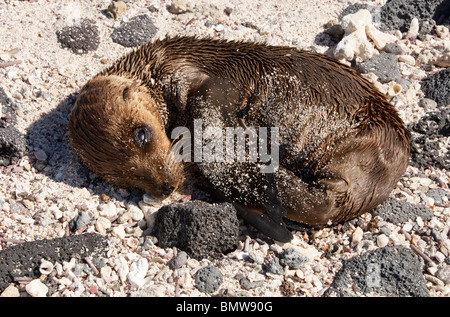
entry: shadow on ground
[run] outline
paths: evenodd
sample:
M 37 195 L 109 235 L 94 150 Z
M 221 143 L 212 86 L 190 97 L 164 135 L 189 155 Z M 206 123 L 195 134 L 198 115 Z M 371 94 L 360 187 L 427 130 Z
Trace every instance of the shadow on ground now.
M 103 181 L 84 166 L 74 153 L 69 142 L 67 126 L 68 116 L 74 104 L 77 95 L 72 94 L 68 96 L 54 109 L 37 120 L 27 129 L 26 138 L 29 160 L 38 173 L 41 173 L 53 180 L 59 182 L 75 187 L 81 188 L 86 187 L 92 189 L 95 194 L 107 193 L 112 190 L 113 186 Z

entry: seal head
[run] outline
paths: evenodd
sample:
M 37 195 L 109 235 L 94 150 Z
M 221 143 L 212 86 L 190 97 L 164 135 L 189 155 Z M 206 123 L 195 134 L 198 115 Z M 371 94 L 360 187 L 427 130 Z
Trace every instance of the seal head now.
M 124 188 L 138 188 L 159 199 L 165 198 L 178 188 L 182 181 L 182 166 L 173 160 L 171 149 L 171 142 L 167 136 L 160 116 L 157 110 L 158 106 L 145 87 L 137 80 L 116 76 L 98 76 L 89 81 L 83 88 L 78 97 L 69 118 L 68 124 L 70 141 L 77 154 L 90 170 L 111 183 Z

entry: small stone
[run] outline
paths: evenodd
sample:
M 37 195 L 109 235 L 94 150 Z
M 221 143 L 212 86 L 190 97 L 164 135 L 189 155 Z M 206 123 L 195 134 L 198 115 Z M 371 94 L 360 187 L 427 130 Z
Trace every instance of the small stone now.
M 99 212 L 101 216 L 103 216 L 109 218 L 113 217 L 117 215 L 117 208 L 114 202 L 111 201 L 104 205 L 102 205 L 102 210 Z
M 128 280 L 132 286 L 138 288 L 142 287 L 145 283 L 145 277 L 147 273 L 148 269 L 148 260 L 145 258 L 141 258 L 131 264 L 129 273 L 128 274 Z
M 72 232 L 74 232 L 85 226 L 89 224 L 91 220 L 89 215 L 87 212 L 83 211 L 80 211 L 77 216 L 73 219 L 72 220 L 69 225 Z
M 439 203 L 443 203 L 444 199 L 444 197 L 449 197 L 450 199 L 450 195 L 446 190 L 439 188 L 437 189 L 432 189 L 428 190 L 425 194 L 429 197 L 433 198 L 435 202 Z
M 15 193 L 17 198 L 25 198 L 29 196 L 31 189 L 29 184 L 28 183 L 20 182 L 18 183 L 16 183 L 16 188 Z
M 249 259 L 251 260 L 255 263 L 260 264 L 260 265 L 264 263 L 264 259 L 263 257 L 258 255 L 256 252 L 250 251 L 248 255 Z
M 437 251 L 434 257 L 435 257 L 435 258 L 439 263 L 443 263 L 445 260 L 445 255 L 439 251 Z
M 406 222 L 408 223 L 404 224 L 402 229 L 407 232 L 410 232 L 412 230 L 413 226 L 414 225 L 410 222 Z
M 34 153 L 35 156 L 37 160 L 42 161 L 46 161 L 48 157 L 44 150 L 40 149 Z
M 437 104 L 434 100 L 427 98 L 422 98 L 419 102 L 419 106 L 420 106 L 428 110 L 433 110 L 437 108 Z
M 39 270 L 41 274 L 48 275 L 53 271 L 54 265 L 50 262 L 46 260 L 42 260 L 41 264 L 40 265 Z
M 230 16 L 233 10 L 232 8 L 228 7 L 227 6 L 224 10 L 224 13 L 228 16 Z
M 4 289 L 4 290 L 0 295 L 0 297 L 20 297 L 20 295 L 19 290 L 13 285 L 15 284 L 10 284 L 9 286 Z
M 414 66 L 416 62 L 414 57 L 409 55 L 399 55 L 398 57 L 398 61 L 401 62 L 403 62 L 410 65 Z
M 431 235 L 436 242 L 439 242 L 443 240 L 441 235 L 439 231 L 435 228 L 431 228 Z
M 257 281 L 249 281 L 251 280 L 247 277 L 244 277 L 239 280 L 240 287 L 246 290 L 255 288 L 260 287 L 264 285 L 264 281 L 263 280 Z
M 450 285 L 450 267 L 449 265 L 445 265 L 436 272 L 436 277 L 438 278 L 445 283 L 445 284 Z
M 385 247 L 367 251 L 343 261 L 341 269 L 335 275 L 332 283 L 323 296 L 362 296 L 362 294 L 369 296 L 399 296 L 404 297 L 409 296 L 416 297 L 429 296 L 429 292 L 427 288 L 420 259 L 409 248 L 397 246 L 393 247 Z
M 133 18 L 128 22 L 121 25 L 112 32 L 111 37 L 114 43 L 120 44 L 125 47 L 133 47 L 138 46 L 143 43 L 150 41 L 156 34 L 158 30 L 149 16 L 144 14 L 145 15 L 140 15 Z
M 164 206 L 156 213 L 155 226 L 155 235 L 158 239 L 158 245 L 164 248 L 169 247 L 175 247 L 186 252 L 189 256 L 200 260 L 204 258 L 212 259 L 221 257 L 221 256 L 236 249 L 239 226 L 237 215 L 234 206 L 228 203 L 214 204 L 210 204 L 206 202 L 194 200 L 182 203 L 175 203 Z
M 175 14 L 181 14 L 189 12 L 191 12 L 191 10 L 187 3 L 184 1 L 177 0 L 173 0 L 171 4 L 167 6 L 167 9 L 170 13 Z
M 110 266 L 106 265 L 100 269 L 100 274 L 101 278 L 105 280 L 110 278 L 111 277 L 112 269 Z
M 225 27 L 223 26 L 225 25 L 219 24 L 215 26 L 214 25 L 214 30 L 218 32 L 220 32 L 224 31 Z
M 408 30 L 408 33 L 415 37 L 419 34 L 419 21 L 415 16 L 411 21 L 410 26 Z
M 136 203 L 132 202 L 130 202 L 129 204 L 128 202 L 127 209 L 128 213 L 133 220 L 135 221 L 139 221 L 144 218 L 144 215 L 142 211 Z
M 95 284 L 94 284 L 90 286 L 89 289 L 90 294 L 96 294 L 98 291 L 98 286 Z
M 98 29 L 93 21 L 86 19 L 80 21 L 80 23 L 72 26 L 67 26 L 60 30 L 56 32 L 58 42 L 60 43 L 62 47 L 70 49 L 73 53 L 78 54 L 85 54 L 90 51 L 94 51 L 98 48 L 100 41 Z
M 138 293 L 137 296 L 148 297 L 166 297 L 166 290 L 165 286 L 161 285 L 154 285 L 145 288 Z
M 107 202 L 108 202 L 110 198 L 109 197 L 109 196 L 104 193 L 103 192 L 100 196 L 100 200 L 106 203 Z
M 117 19 L 121 13 L 122 14 L 125 10 L 126 12 L 127 7 L 124 1 L 112 1 L 108 7 L 107 12 L 109 16 L 115 19 Z
M 393 81 L 397 78 L 401 77 L 398 67 L 398 58 L 396 55 L 384 52 L 383 52 L 378 55 L 376 55 L 371 58 L 370 59 L 356 65 L 356 67 L 359 72 L 364 73 L 368 73 L 373 72 L 378 78 L 381 83 L 387 83 Z
M 435 29 L 438 36 L 443 39 L 446 38 L 448 38 L 450 33 L 448 28 L 446 26 L 442 25 L 436 25 Z
M 126 259 L 122 256 L 119 256 L 116 260 L 115 265 L 115 269 L 121 281 L 124 282 L 126 281 L 128 274 L 130 270 L 127 263 Z
M 147 8 L 149 11 L 154 13 L 159 11 L 160 7 L 159 3 L 153 3 L 155 4 L 150 4 Z
M 359 227 L 357 227 L 353 233 L 352 236 L 352 243 L 357 244 L 362 240 L 363 236 L 363 230 Z
M 265 268 L 267 272 L 280 275 L 284 273 L 283 267 L 280 265 L 279 260 L 277 257 L 275 257 L 265 265 Z
M 157 213 L 159 209 L 156 207 L 146 204 L 142 201 L 141 200 L 138 204 L 144 215 L 147 227 L 148 228 L 152 230 L 154 228 L 156 219 Z
M 1 146 L 0 157 L 0 166 L 9 166 L 13 161 L 17 162 L 24 156 L 27 151 L 27 142 L 24 135 L 16 129 L 16 127 L 9 124 L 7 129 L 0 129 L 0 142 Z M 3 120 L 0 120 L 0 126 L 3 122 L 4 124 Z
M 111 221 L 108 219 L 104 217 L 99 217 L 96 222 L 95 225 L 96 230 L 101 234 L 105 235 L 107 230 L 111 227 Z
M 289 248 L 284 251 L 282 258 L 280 262 L 282 265 L 286 265 L 290 267 L 288 268 L 295 269 L 299 269 L 303 267 L 309 259 L 309 258 L 302 255 L 297 251 L 293 248 Z
M 48 287 L 44 284 L 42 283 L 40 279 L 35 279 L 30 282 L 30 283 L 26 285 L 25 289 L 28 294 L 33 297 L 46 297 L 46 296 L 48 292 Z
M 388 43 L 384 48 L 384 52 L 393 54 L 398 55 L 400 55 L 403 51 L 401 46 L 397 44 L 392 42 L 393 43 Z
M 414 221 L 419 216 L 425 221 L 429 221 L 433 216 L 433 212 L 430 208 L 420 205 L 418 205 L 396 199 L 392 198 L 388 198 L 388 199 L 377 207 L 372 211 L 372 215 L 381 217 L 384 220 L 396 224 L 400 224 L 407 221 L 410 219 Z
M 447 87 L 450 87 L 450 68 L 447 68 L 440 71 L 430 75 L 421 81 L 421 87 L 426 97 L 431 99 L 437 102 L 438 107 L 444 107 L 450 104 L 450 89 Z
M 122 240 L 123 239 L 125 238 L 126 234 L 124 227 L 122 225 L 118 225 L 118 226 L 113 227 L 112 232 L 113 235 Z
M 179 251 L 177 255 L 170 260 L 168 261 L 167 265 L 173 270 L 179 268 L 181 268 L 187 261 L 187 257 L 188 259 L 187 253 L 183 251 Z
M 223 282 L 223 278 L 222 274 L 218 268 L 212 265 L 202 268 L 196 272 L 195 277 L 195 287 L 200 291 L 206 293 L 212 293 L 218 290 L 220 286 Z
M 380 234 L 377 238 L 376 242 L 378 247 L 383 247 L 387 246 L 387 245 L 389 242 L 389 238 L 384 234 Z
M 424 223 L 421 217 L 417 217 L 416 220 L 416 222 L 420 228 L 423 228 L 424 224 Z

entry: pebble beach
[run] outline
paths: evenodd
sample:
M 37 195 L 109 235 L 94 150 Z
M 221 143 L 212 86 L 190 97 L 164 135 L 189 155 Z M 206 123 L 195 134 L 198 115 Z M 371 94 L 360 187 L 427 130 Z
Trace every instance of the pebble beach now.
M 0 297 L 270 297 L 377 296 L 450 297 L 450 67 L 450 1 L 407 1 L 408 5 L 401 5 L 401 1 L 305 0 L 258 1 L 150 0 L 113 1 L 109 0 L 37 0 L 23 1 L 0 1 L 0 287 Z M 266 237 L 241 220 L 233 250 L 204 257 L 176 247 L 162 247 L 153 232 L 158 209 L 174 202 L 186 202 L 195 198 L 210 197 L 207 193 L 186 189 L 166 201 L 158 202 L 140 191 L 117 188 L 92 174 L 72 152 L 67 136 L 67 117 L 79 91 L 90 78 L 138 45 L 154 39 L 180 35 L 263 42 L 272 45 L 292 46 L 329 55 L 356 69 L 386 95 L 413 134 L 410 165 L 388 200 L 373 211 L 348 222 L 334 226 L 304 231 L 293 231 L 294 239 L 288 243 L 280 243 Z

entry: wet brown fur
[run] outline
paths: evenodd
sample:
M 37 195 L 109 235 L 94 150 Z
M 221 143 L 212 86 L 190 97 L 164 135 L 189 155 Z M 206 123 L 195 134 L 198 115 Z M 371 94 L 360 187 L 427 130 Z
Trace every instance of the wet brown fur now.
M 237 126 L 236 113 L 245 109 L 243 119 L 248 126 L 280 126 L 281 142 L 283 148 L 279 172 L 275 175 L 280 199 L 289 219 L 316 226 L 348 220 L 372 209 L 388 197 L 408 165 L 410 135 L 395 109 L 375 87 L 352 69 L 326 56 L 286 47 L 276 47 L 246 42 L 176 37 L 145 44 L 123 57 L 89 81 L 80 93 L 69 119 L 69 128 L 71 143 L 85 164 L 100 176 L 121 187 L 137 187 L 157 196 L 162 183 L 167 182 L 179 187 L 182 177 L 181 167 L 166 163 L 171 142 L 166 135 L 173 127 L 189 123 L 194 118 L 207 118 L 208 110 L 217 111 L 226 126 Z M 143 152 L 131 142 L 130 127 L 145 123 L 157 130 L 157 141 L 147 152 Z M 258 202 L 249 189 L 233 189 L 225 196 L 241 204 L 258 208 Z M 132 87 L 132 102 L 122 98 L 125 87 Z M 237 178 L 242 172 L 236 167 L 226 177 Z M 225 185 L 219 180 L 216 185 L 222 190 Z

